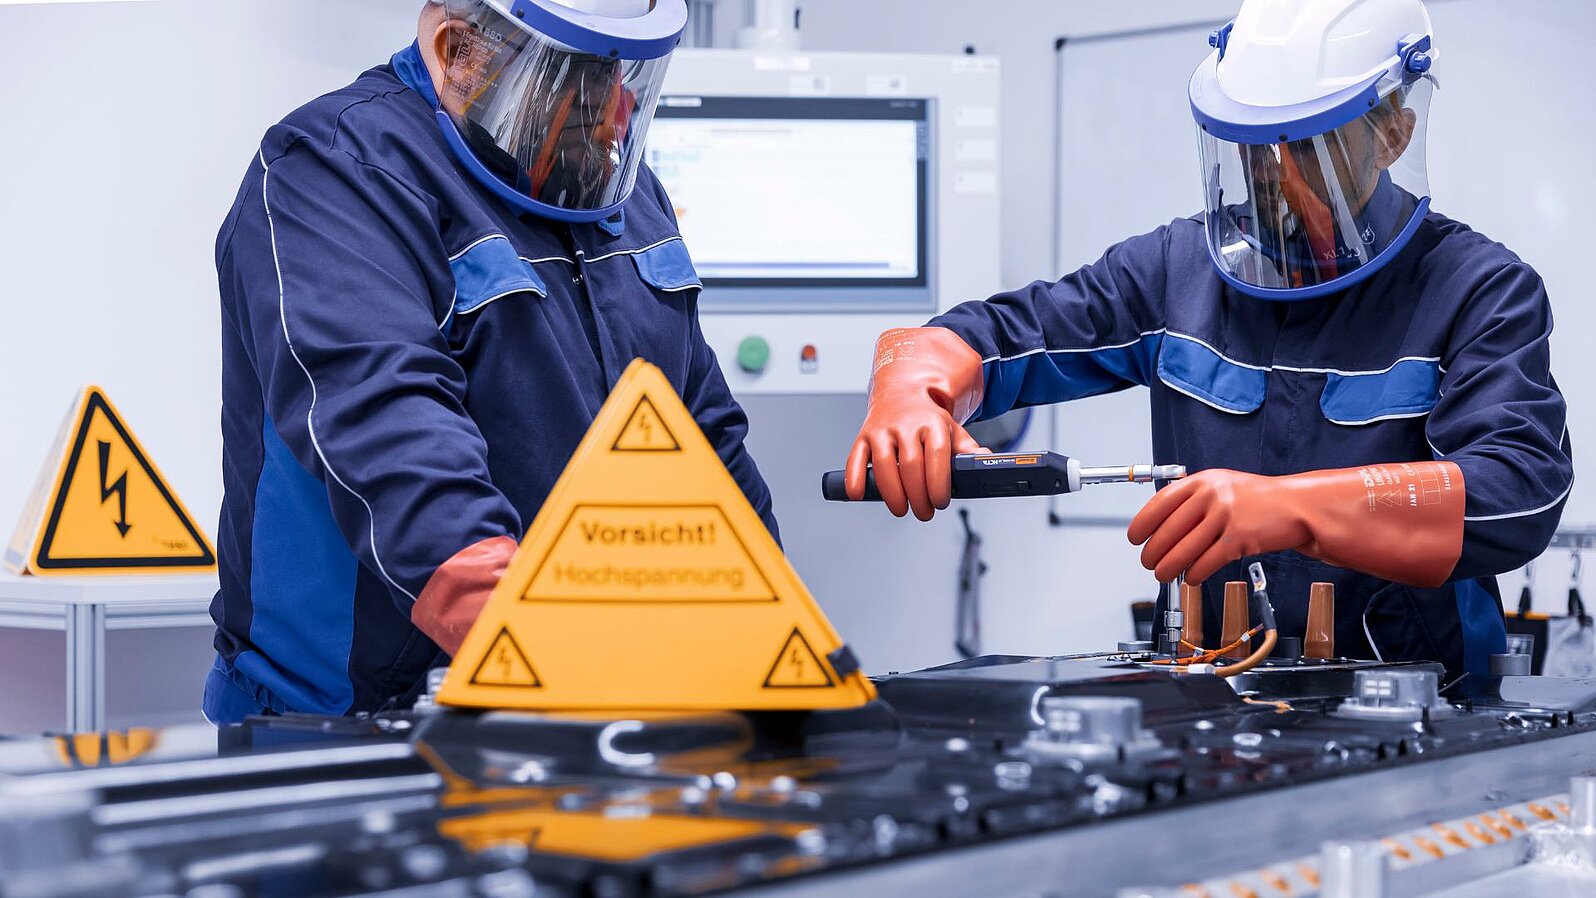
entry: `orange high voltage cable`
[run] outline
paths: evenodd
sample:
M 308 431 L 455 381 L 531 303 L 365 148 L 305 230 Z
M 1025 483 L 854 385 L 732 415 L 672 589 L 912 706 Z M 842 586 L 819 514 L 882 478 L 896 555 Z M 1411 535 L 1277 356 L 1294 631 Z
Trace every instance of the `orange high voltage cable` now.
M 1172 665 L 1174 670 L 1187 673 L 1193 665 L 1206 664 L 1237 650 L 1247 643 L 1260 631 L 1264 631 L 1264 639 L 1255 651 L 1235 663 L 1216 669 L 1215 674 L 1221 677 L 1233 677 L 1257 667 L 1270 655 L 1279 639 L 1273 609 L 1267 594 L 1267 582 L 1260 564 L 1255 563 L 1249 566 L 1253 594 L 1258 601 L 1261 623 L 1225 647 L 1185 659 L 1170 659 L 1153 663 Z M 1239 616 L 1231 614 L 1233 602 L 1227 601 L 1227 622 Z M 1227 584 L 1227 600 L 1234 596 L 1234 584 Z
M 1206 650 L 1183 640 L 1182 644 L 1196 652 L 1193 656 L 1186 658 L 1155 660 L 1147 663 L 1161 665 L 1178 665 L 1183 666 L 1193 664 L 1211 663 L 1222 658 L 1225 653 L 1237 650 L 1243 647 L 1254 637 L 1263 631 L 1263 627 L 1259 626 L 1252 629 L 1228 645 L 1216 649 Z

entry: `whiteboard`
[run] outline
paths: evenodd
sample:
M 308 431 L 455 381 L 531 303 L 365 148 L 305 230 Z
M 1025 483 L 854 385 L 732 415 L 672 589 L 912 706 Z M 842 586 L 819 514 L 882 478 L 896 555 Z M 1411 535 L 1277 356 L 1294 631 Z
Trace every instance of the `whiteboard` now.
M 1586 0 L 1431 0 L 1430 7 L 1440 54 L 1435 71 L 1441 87 L 1432 106 L 1430 161 L 1435 208 L 1507 245 L 1541 272 L 1554 308 L 1553 368 L 1570 406 L 1569 425 L 1579 464 L 1581 441 L 1596 439 L 1596 357 L 1582 346 L 1581 336 L 1596 334 L 1596 309 L 1582 264 L 1595 249 L 1590 222 L 1579 215 L 1596 208 L 1596 166 L 1591 165 L 1596 128 L 1591 92 L 1596 89 L 1596 55 L 1566 50 L 1571 36 L 1596 35 L 1596 5 Z M 1206 38 L 1215 23 L 1066 41 L 1059 57 L 1057 268 L 1064 273 L 1096 259 L 1113 243 L 1202 209 L 1196 136 L 1185 89 L 1191 73 L 1210 51 Z M 1058 416 L 1064 446 L 1083 444 L 1069 436 L 1076 429 L 1115 452 L 1149 444 L 1146 390 L 1093 400 L 1089 411 L 1065 405 Z M 1577 484 L 1564 516 L 1565 525 L 1596 520 L 1596 486 Z M 1088 510 L 1076 502 L 1071 513 Z

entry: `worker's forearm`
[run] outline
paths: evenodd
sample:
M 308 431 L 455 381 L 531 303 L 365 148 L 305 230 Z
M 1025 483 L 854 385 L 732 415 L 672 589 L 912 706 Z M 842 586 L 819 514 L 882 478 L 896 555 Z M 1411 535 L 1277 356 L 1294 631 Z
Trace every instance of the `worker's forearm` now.
M 1449 580 L 1462 552 L 1465 490 L 1463 474 L 1457 466 L 1446 461 L 1371 465 L 1360 468 L 1308 473 L 1285 478 L 1287 490 L 1297 496 L 1297 504 L 1307 521 L 1313 540 L 1298 551 L 1326 562 L 1413 586 L 1438 587 Z

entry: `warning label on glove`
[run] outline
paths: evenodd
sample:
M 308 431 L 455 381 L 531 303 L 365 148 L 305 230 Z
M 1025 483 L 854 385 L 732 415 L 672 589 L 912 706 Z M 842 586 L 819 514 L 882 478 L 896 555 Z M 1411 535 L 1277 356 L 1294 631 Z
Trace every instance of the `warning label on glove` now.
M 577 505 L 537 572 L 524 596 L 528 601 L 635 602 L 661 601 L 744 602 L 774 601 L 774 592 L 719 506 Z

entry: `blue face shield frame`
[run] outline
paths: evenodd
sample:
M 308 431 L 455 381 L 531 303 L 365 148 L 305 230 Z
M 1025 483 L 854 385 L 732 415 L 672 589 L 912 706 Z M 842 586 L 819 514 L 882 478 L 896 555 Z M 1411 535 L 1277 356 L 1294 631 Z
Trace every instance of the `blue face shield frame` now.
M 686 0 L 657 0 L 647 13 L 629 19 L 584 14 L 552 0 L 443 0 L 450 35 L 443 87 L 436 110 L 440 131 L 464 170 L 517 212 L 566 222 L 596 222 L 615 217 L 632 193 L 669 59 L 686 26 Z
M 1222 90 L 1218 75 L 1224 31 L 1216 33 L 1218 49 L 1195 71 L 1189 86 L 1190 104 L 1198 127 L 1209 253 L 1218 275 L 1243 294 L 1270 301 L 1304 301 L 1344 291 L 1372 276 L 1402 252 L 1428 213 L 1431 201 L 1426 158 L 1426 131 L 1433 79 L 1429 77 L 1429 37 L 1409 38 L 1396 47 L 1389 71 L 1325 97 L 1288 107 L 1254 107 L 1231 100 Z

